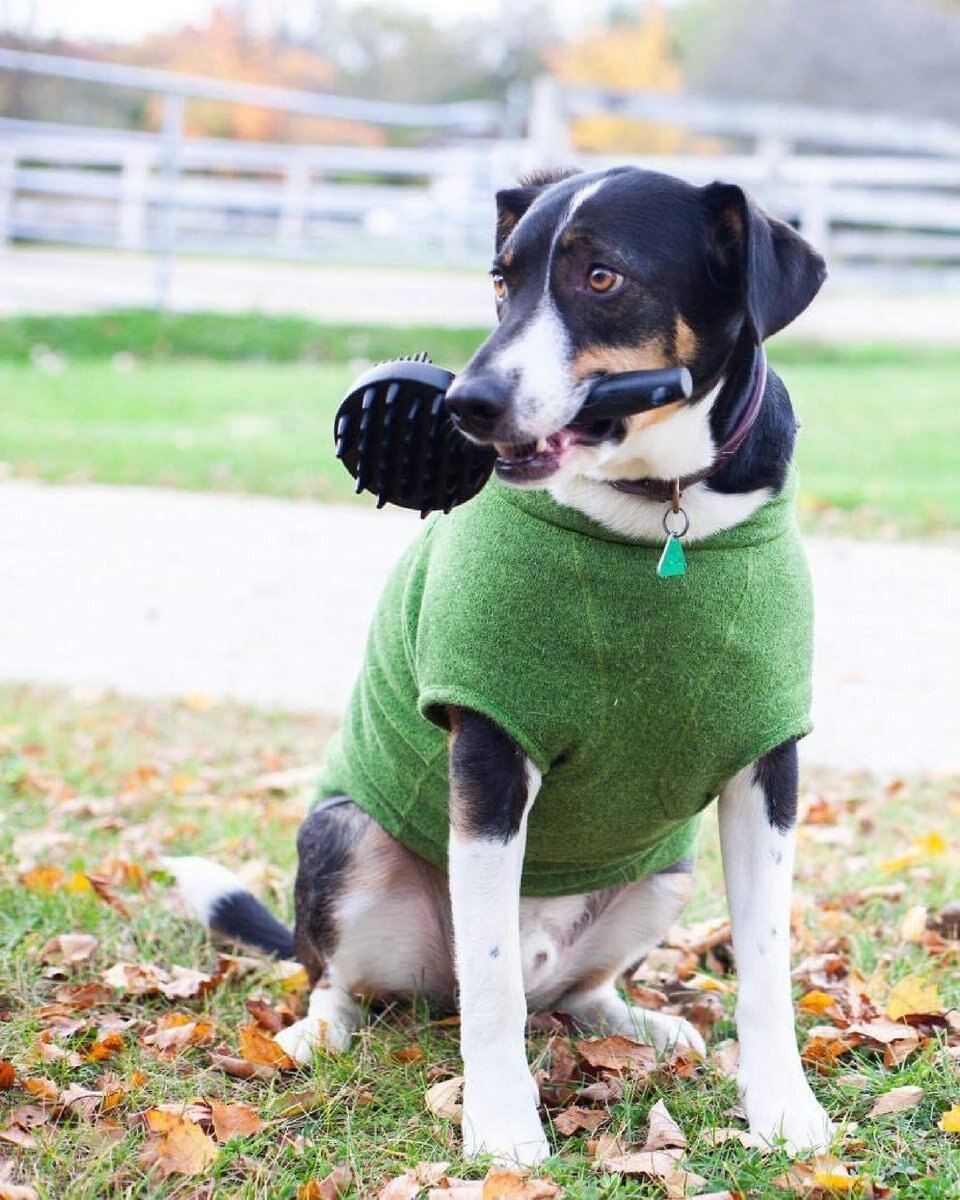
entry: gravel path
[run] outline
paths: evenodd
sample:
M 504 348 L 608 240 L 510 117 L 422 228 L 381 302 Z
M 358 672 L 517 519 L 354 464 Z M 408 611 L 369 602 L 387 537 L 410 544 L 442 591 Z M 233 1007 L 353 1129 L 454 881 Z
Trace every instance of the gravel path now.
M 102 487 L 53 487 L 17 482 L 0 484 L 0 678 L 120 689 L 146 695 L 208 694 L 288 709 L 339 711 L 346 698 L 360 658 L 367 626 L 384 576 L 417 527 L 417 519 L 402 513 L 269 499 Z M 815 678 L 817 732 L 804 744 L 807 762 L 891 772 L 960 772 L 960 550 L 937 546 L 871 543 L 811 538 L 808 543 L 816 588 L 818 623 Z

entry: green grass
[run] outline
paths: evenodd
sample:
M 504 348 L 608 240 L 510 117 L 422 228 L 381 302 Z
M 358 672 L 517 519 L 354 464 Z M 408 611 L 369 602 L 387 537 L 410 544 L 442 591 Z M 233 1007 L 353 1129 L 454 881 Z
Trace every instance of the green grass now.
M 457 369 L 483 337 L 483 331 L 325 327 L 295 318 L 228 317 L 209 314 L 161 317 L 133 312 L 74 318 L 25 318 L 0 322 L 0 463 L 7 475 L 60 482 L 74 480 L 228 490 L 339 500 L 352 496 L 352 482 L 332 456 L 332 417 L 343 391 L 363 363 L 427 347 L 438 361 Z M 960 350 L 892 347 L 823 347 L 774 342 L 770 359 L 785 379 L 804 424 L 797 453 L 802 472 L 801 512 L 808 529 L 875 535 L 931 535 L 960 530 L 960 405 L 956 401 L 960 376 Z M 53 359 L 39 345 L 61 356 Z
M 31 1183 L 45 1200 L 84 1200 L 88 1197 L 234 1197 L 288 1200 L 307 1181 L 346 1161 L 358 1180 L 352 1196 L 371 1198 L 384 1179 L 421 1160 L 453 1160 L 452 1172 L 476 1178 L 483 1170 L 458 1161 L 458 1133 L 426 1111 L 423 1094 L 434 1078 L 458 1071 L 455 1029 L 432 1023 L 425 1007 L 396 1004 L 377 1014 L 345 1056 L 318 1055 L 311 1069 L 262 1081 L 232 1079 L 213 1068 L 200 1046 L 164 1062 L 139 1041 L 150 1022 L 171 1011 L 203 1015 L 214 1023 L 216 1042 L 233 1048 L 251 995 L 296 1006 L 300 997 L 283 991 L 266 963 L 197 1000 L 118 997 L 76 1016 L 97 1023 L 112 1014 L 127 1021 L 119 1054 L 103 1063 L 40 1062 L 41 1035 L 58 1016 L 52 1005 L 62 984 L 38 958 L 47 938 L 79 929 L 100 939 L 93 958 L 68 970 L 69 983 L 85 983 L 120 959 L 212 969 L 217 952 L 175 903 L 155 856 L 171 852 L 202 853 L 251 870 L 272 908 L 289 918 L 295 831 L 303 805 L 302 787 L 276 773 L 316 763 L 328 726 L 312 719 L 250 712 L 228 705 L 161 703 L 6 686 L 0 692 L 0 1059 L 12 1059 L 19 1077 L 47 1076 L 62 1090 L 74 1082 L 95 1088 L 108 1071 L 126 1081 L 143 1077 L 110 1113 L 51 1121 L 35 1130 L 38 1146 L 20 1151 L 0 1141 L 0 1159 L 13 1156 L 20 1181 Z M 825 802 L 837 823 L 801 826 L 795 959 L 830 948 L 866 976 L 881 966 L 889 981 L 918 972 L 937 982 L 945 1003 L 960 1004 L 956 949 L 938 957 L 900 939 L 896 923 L 912 904 L 936 908 L 956 897 L 960 874 L 956 855 L 940 854 L 897 869 L 882 865 L 927 832 L 937 832 L 954 848 L 960 839 L 960 780 L 899 781 L 887 786 L 863 776 L 818 775 L 805 780 L 805 798 Z M 956 1067 L 937 1038 L 897 1069 L 886 1069 L 876 1055 L 858 1050 L 812 1083 L 835 1120 L 859 1123 L 837 1150 L 844 1160 L 903 1200 L 960 1195 L 960 1137 L 937 1130 L 938 1115 L 960 1099 Z M 693 1076 L 632 1085 L 610 1111 L 607 1129 L 641 1140 L 649 1106 L 662 1097 L 691 1142 L 686 1166 L 709 1179 L 710 1186 L 775 1196 L 771 1181 L 786 1165 L 778 1154 L 764 1159 L 733 1144 L 714 1149 L 698 1135 L 731 1122 L 734 1086 L 709 1067 Z M 264 1132 L 223 1146 L 204 1180 L 157 1179 L 139 1162 L 146 1135 L 139 1114 L 152 1106 L 201 1098 L 250 1104 L 270 1124 Z M 586 1155 L 584 1139 L 552 1137 L 559 1152 L 544 1169 L 574 1198 L 657 1197 L 659 1187 L 599 1173 Z M 146 889 L 117 887 L 128 918 L 86 891 L 25 885 L 21 873 L 35 862 L 59 866 L 67 873 L 96 870 L 108 860 L 140 864 L 150 880 Z M 685 921 L 723 914 L 715 826 L 706 827 L 696 894 Z M 924 1088 L 922 1104 L 893 1118 L 865 1118 L 878 1094 L 906 1083 Z M 854 908 L 844 897 L 865 885 L 904 882 L 904 895 Z M 0 1129 L 9 1111 L 33 1099 L 19 1085 L 0 1093 Z M 726 991 L 714 1040 L 731 1035 L 732 996 Z M 530 1061 L 544 1063 L 546 1035 L 530 1034 Z M 394 1052 L 416 1044 L 423 1059 L 403 1065 Z M 82 1047 L 89 1035 L 81 1029 L 62 1038 L 65 1048 Z M 853 1070 L 864 1077 L 860 1089 L 843 1082 Z M 800 1016 L 802 1030 L 824 1019 Z

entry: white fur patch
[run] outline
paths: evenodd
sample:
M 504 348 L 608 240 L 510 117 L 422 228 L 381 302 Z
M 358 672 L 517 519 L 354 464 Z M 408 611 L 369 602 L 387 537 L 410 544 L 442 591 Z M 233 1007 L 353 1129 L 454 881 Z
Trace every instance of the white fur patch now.
M 216 862 L 198 856 L 162 857 L 161 863 L 165 869 L 175 876 L 179 891 L 199 920 L 208 925 L 212 914 L 220 901 L 232 895 L 249 892 L 247 885 L 236 875 Z
M 533 441 L 548 437 L 569 422 L 577 412 L 583 399 L 583 390 L 577 387 L 571 373 L 572 349 L 568 333 L 547 291 L 532 317 L 525 325 L 521 334 L 509 342 L 498 355 L 494 364 L 497 371 L 516 378 L 517 382 L 514 401 L 518 428 L 517 441 Z
M 554 239 L 554 246 L 559 237 L 576 215 L 577 210 L 581 207 L 584 202 L 598 193 L 608 181 L 607 177 L 602 177 L 580 188 L 573 197 L 567 209 L 564 220 L 560 225 Z
M 796 830 L 781 833 L 768 820 L 763 789 L 755 783 L 752 765 L 734 777 L 722 793 L 718 812 L 724 874 L 739 981 L 736 1015 L 740 1048 L 739 1084 L 751 1131 L 770 1141 L 783 1136 L 791 1153 L 827 1148 L 834 1130 L 806 1080 L 797 1048 L 791 992 L 790 957 L 791 885 Z

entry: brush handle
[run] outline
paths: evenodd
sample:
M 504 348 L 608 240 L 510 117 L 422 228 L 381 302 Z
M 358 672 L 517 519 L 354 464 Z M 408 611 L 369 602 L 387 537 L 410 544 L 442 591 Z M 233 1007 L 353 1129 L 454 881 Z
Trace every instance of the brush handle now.
M 658 408 L 674 402 L 689 399 L 693 391 L 692 377 L 686 367 L 671 367 L 657 370 L 644 370 L 619 373 L 603 377 L 593 385 L 575 420 L 579 423 L 601 419 L 615 419 Z

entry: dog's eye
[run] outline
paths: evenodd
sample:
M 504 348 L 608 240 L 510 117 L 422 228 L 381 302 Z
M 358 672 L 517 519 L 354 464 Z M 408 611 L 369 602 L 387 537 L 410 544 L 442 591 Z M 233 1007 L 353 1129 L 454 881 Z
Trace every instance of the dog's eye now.
M 508 292 L 508 287 L 504 276 L 498 272 L 495 272 L 491 275 L 496 299 L 500 301 L 504 300 L 507 296 Z
M 598 293 L 603 293 L 611 291 L 619 287 L 623 282 L 623 276 L 610 268 L 596 263 L 590 269 L 588 276 L 588 284 L 591 290 Z

